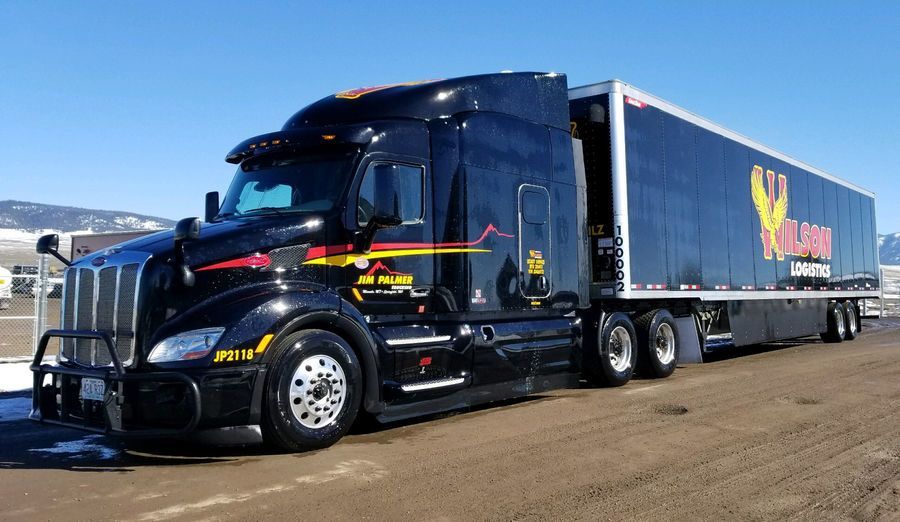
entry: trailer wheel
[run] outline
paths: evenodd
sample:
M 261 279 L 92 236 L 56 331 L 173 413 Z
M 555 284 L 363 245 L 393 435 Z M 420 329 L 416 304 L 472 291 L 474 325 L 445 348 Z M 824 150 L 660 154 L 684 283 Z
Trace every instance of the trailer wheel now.
M 839 343 L 844 340 L 846 325 L 846 321 L 842 305 L 839 303 L 833 302 L 828 305 L 827 318 L 827 331 L 821 335 L 822 340 L 827 343 Z
M 844 339 L 848 341 L 854 340 L 858 334 L 858 314 L 857 309 L 854 303 L 850 301 L 845 301 L 843 305 L 845 320 L 845 330 Z
M 635 321 L 640 353 L 637 361 L 644 375 L 656 378 L 665 378 L 672 374 L 675 370 L 678 358 L 680 344 L 674 319 L 666 309 L 657 309 L 638 317 Z
M 334 444 L 348 431 L 357 416 L 362 397 L 362 374 L 357 357 L 345 340 L 333 333 L 321 330 L 306 330 L 288 336 L 279 345 L 280 354 L 271 366 L 266 385 L 265 403 L 263 407 L 263 434 L 267 442 L 284 450 L 299 451 L 323 448 Z
M 637 356 L 637 346 L 635 330 L 630 318 L 624 313 L 617 312 L 610 315 L 600 329 L 598 333 L 596 350 L 587 366 L 588 376 L 592 382 L 604 386 L 614 387 L 626 384 L 632 377 Z

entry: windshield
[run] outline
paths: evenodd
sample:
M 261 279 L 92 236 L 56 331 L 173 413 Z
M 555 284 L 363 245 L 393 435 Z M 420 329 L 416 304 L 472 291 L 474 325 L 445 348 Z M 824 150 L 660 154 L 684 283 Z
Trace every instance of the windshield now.
M 341 197 L 350 177 L 355 153 L 322 155 L 271 154 L 245 161 L 238 169 L 224 199 L 219 215 L 223 218 L 247 215 L 276 214 L 287 212 L 323 212 L 332 209 Z

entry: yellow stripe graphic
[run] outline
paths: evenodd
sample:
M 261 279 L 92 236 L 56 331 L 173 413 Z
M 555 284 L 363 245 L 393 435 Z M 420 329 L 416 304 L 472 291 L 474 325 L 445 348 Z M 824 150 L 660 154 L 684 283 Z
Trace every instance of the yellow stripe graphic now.
M 376 259 L 420 255 L 429 255 L 451 253 L 487 253 L 492 251 L 487 249 L 463 248 L 445 248 L 441 249 L 427 248 L 420 249 L 404 249 L 377 251 L 366 254 L 355 254 L 351 253 L 328 256 L 315 259 L 304 262 L 303 264 L 316 265 L 323 265 L 343 267 L 352 264 L 358 259 Z

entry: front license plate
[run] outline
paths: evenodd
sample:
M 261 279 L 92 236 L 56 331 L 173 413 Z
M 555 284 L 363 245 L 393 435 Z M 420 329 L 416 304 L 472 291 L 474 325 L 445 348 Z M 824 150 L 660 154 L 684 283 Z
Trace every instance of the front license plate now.
M 104 397 L 105 387 L 104 381 L 100 379 L 86 378 L 82 378 L 81 385 L 81 396 L 83 400 L 89 400 L 102 401 Z

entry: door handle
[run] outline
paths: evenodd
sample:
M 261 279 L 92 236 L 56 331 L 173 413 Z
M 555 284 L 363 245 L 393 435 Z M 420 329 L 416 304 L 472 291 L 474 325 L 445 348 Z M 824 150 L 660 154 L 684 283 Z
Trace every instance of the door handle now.
M 430 293 L 431 289 L 427 287 L 421 287 L 417 288 L 414 288 L 410 290 L 409 296 L 412 298 L 420 298 L 427 297 Z

